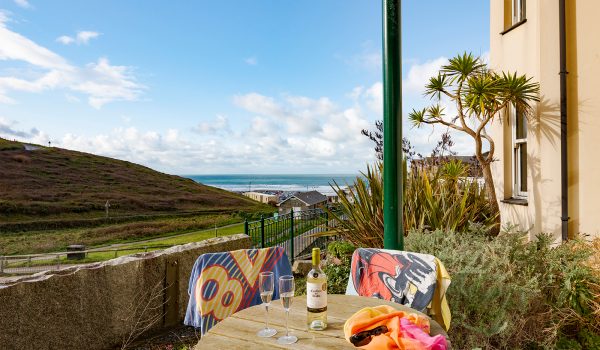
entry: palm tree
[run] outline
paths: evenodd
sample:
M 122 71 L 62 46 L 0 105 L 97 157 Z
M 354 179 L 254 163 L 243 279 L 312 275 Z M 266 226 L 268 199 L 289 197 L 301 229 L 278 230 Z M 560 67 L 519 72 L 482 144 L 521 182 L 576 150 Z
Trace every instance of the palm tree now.
M 539 101 L 539 84 L 524 75 L 518 75 L 514 73 L 497 73 L 489 69 L 480 57 L 476 57 L 470 53 L 465 53 L 450 59 L 448 63 L 442 67 L 437 76 L 430 78 L 424 94 L 436 102 L 429 107 L 421 110 L 413 110 L 409 115 L 409 119 L 415 127 L 419 127 L 425 124 L 439 124 L 452 129 L 463 132 L 473 138 L 475 142 L 475 155 L 481 168 L 485 182 L 486 193 L 490 205 L 499 212 L 498 204 L 490 165 L 494 159 L 495 146 L 494 141 L 487 132 L 486 127 L 495 119 L 500 118 L 501 112 L 511 105 L 528 117 L 532 115 L 533 111 L 532 104 Z M 441 106 L 441 99 L 447 99 L 456 105 L 456 115 L 447 116 Z M 486 142 L 489 148 L 489 153 L 484 155 L 484 146 Z M 500 216 L 498 216 L 495 232 L 499 231 Z

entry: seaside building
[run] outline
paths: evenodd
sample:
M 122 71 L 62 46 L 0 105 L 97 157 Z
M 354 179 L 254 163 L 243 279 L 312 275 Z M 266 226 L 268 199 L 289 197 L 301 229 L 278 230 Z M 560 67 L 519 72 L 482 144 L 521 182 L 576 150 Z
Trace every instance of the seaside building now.
M 600 31 L 600 21 L 596 18 L 600 11 L 600 1 L 566 0 L 564 9 L 559 8 L 560 1 L 536 0 L 490 0 L 490 67 L 498 72 L 514 72 L 527 75 L 540 84 L 540 101 L 535 107 L 534 115 L 528 118 L 513 108 L 504 113 L 502 123 L 494 123 L 489 131 L 496 144 L 496 161 L 492 164 L 503 224 L 519 224 L 521 229 L 529 231 L 532 237 L 540 232 L 549 233 L 558 241 L 568 232 L 569 238 L 578 233 L 600 236 L 600 217 L 598 213 L 600 193 L 600 165 L 598 151 L 600 147 L 600 119 L 598 115 L 600 108 L 600 41 L 596 36 Z M 561 139 L 561 119 L 566 121 L 566 139 Z M 566 66 L 561 67 L 561 54 L 566 60 Z M 566 146 L 566 157 L 561 156 L 562 146 Z M 567 81 L 561 90 L 561 77 Z M 564 31 L 561 25 L 561 17 L 565 19 Z
M 244 192 L 243 195 L 256 201 L 267 204 L 274 203 L 278 203 L 280 197 L 278 192 L 272 191 L 252 191 L 248 192 Z
M 289 213 L 292 209 L 297 212 L 320 208 L 326 206 L 328 199 L 328 197 L 324 195 L 317 191 L 310 191 L 306 192 L 299 192 L 294 194 L 278 204 L 279 208 L 279 214 L 285 214 Z

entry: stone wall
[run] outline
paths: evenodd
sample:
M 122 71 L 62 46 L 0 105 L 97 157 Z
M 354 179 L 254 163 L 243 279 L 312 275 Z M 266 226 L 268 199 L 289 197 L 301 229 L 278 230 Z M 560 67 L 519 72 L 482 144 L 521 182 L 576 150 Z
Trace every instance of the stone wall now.
M 180 324 L 184 317 L 188 299 L 187 289 L 190 273 L 196 258 L 203 253 L 217 252 L 248 248 L 252 245 L 248 236 L 239 234 L 174 247 L 160 251 L 123 257 L 99 263 L 70 268 L 59 271 L 46 272 L 22 278 L 5 285 L 0 285 L 0 349 L 6 350 L 13 349 L 104 349 L 118 347 L 130 337 L 138 334 L 142 331 L 150 332 Z

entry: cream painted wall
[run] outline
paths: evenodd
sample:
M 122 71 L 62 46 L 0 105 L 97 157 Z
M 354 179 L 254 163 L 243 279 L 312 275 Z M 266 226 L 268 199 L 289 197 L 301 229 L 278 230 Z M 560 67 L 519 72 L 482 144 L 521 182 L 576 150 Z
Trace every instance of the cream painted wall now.
M 568 125 L 570 129 L 569 136 L 570 158 L 570 180 L 569 187 L 573 212 L 569 214 L 573 219 L 573 231 L 585 233 L 600 237 L 600 78 L 600 22 L 598 18 L 600 11 L 600 1 L 594 0 L 568 0 L 569 6 L 567 13 L 567 21 L 569 28 L 569 34 L 567 35 L 569 72 L 568 79 L 569 118 L 573 117 Z
M 526 22 L 503 35 L 505 0 L 491 0 L 490 23 L 490 66 L 497 71 L 509 71 L 527 75 L 540 83 L 540 103 L 536 105 L 535 114 L 529 121 L 528 140 L 528 206 L 500 202 L 502 222 L 517 224 L 523 229 L 529 229 L 532 237 L 540 232 L 551 233 L 557 241 L 561 238 L 560 155 L 560 117 L 558 1 L 538 0 L 527 0 Z M 584 232 L 598 236 L 600 229 L 600 187 L 597 182 L 600 178 L 600 53 L 600 39 L 595 38 L 600 31 L 600 22 L 594 18 L 600 11 L 600 1 L 580 0 L 570 0 L 567 12 L 568 46 L 569 134 L 569 200 L 570 232 Z M 506 119 L 501 123 L 494 123 L 490 131 L 496 141 L 497 159 L 493 164 L 498 199 L 509 198 L 512 192 L 512 175 L 511 166 L 512 156 L 510 126 Z

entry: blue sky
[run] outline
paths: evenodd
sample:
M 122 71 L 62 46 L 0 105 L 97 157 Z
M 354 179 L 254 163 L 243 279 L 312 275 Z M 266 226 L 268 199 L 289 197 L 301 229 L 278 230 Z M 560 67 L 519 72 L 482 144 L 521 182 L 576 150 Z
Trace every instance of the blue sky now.
M 372 145 L 359 131 L 381 118 L 381 3 L 375 0 L 217 1 L 82 1 L 0 0 L 0 136 L 8 138 L 54 145 L 129 160 L 173 174 L 259 173 L 354 173 L 374 160 Z M 404 111 L 425 105 L 420 90 L 426 80 L 447 58 L 464 51 L 485 55 L 489 47 L 489 2 L 480 0 L 405 0 L 403 6 L 403 47 Z M 421 152 L 428 152 L 443 130 L 414 130 L 406 126 L 405 133 Z M 466 138 L 456 135 L 457 151 L 471 154 L 471 145 Z

